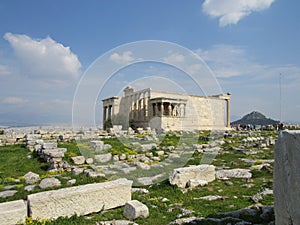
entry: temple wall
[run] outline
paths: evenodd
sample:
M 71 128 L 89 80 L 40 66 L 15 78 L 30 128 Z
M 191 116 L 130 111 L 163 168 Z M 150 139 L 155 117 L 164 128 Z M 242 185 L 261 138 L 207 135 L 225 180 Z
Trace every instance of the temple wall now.
M 126 129 L 130 125 L 128 121 L 136 121 L 136 127 L 143 127 L 145 128 L 149 126 L 156 129 L 162 128 L 169 130 L 188 130 L 211 129 L 225 129 L 225 103 L 224 99 L 216 97 L 207 97 L 182 94 L 171 93 L 158 91 L 154 91 L 150 89 L 146 89 L 139 91 L 127 91 L 124 96 L 120 98 L 117 117 L 123 121 L 122 127 Z M 186 109 L 179 108 L 180 112 L 178 116 L 171 115 L 165 115 L 161 117 L 161 107 L 158 111 L 154 118 L 153 117 L 156 105 L 151 105 L 152 100 L 157 102 L 160 98 L 167 104 L 164 110 L 168 110 L 168 99 L 170 99 L 170 104 L 174 105 L 172 101 L 176 102 L 177 106 L 183 107 Z M 118 125 L 121 123 L 117 119 L 114 123 L 114 125 Z M 157 114 L 161 119 L 157 118 Z

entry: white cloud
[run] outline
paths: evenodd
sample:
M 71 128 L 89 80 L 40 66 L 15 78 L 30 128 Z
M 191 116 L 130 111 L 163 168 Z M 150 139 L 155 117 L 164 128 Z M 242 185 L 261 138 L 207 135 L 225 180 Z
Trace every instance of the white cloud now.
M 40 79 L 53 80 L 59 80 L 63 81 L 76 79 L 80 74 L 81 64 L 78 59 L 77 55 L 71 52 L 70 48 L 66 47 L 59 43 L 48 37 L 44 39 L 33 39 L 26 35 L 22 35 L 9 33 L 5 33 L 4 37 L 10 44 L 14 50 L 16 55 L 20 61 L 22 65 L 22 71 L 28 76 L 32 78 Z
M 237 24 L 240 20 L 254 12 L 262 11 L 269 8 L 275 0 L 205 0 L 202 6 L 204 12 L 214 18 L 219 18 L 219 25 L 222 27 L 232 24 Z
M 119 64 L 128 63 L 133 61 L 136 59 L 132 56 L 132 52 L 131 51 L 128 51 L 124 52 L 122 54 L 114 53 L 111 55 L 110 56 L 110 60 Z
M 178 63 L 184 62 L 185 58 L 182 54 L 176 53 L 174 53 L 168 56 L 169 57 L 164 57 L 163 60 L 165 63 L 171 63 L 169 64 Z
M 10 69 L 5 65 L 1 65 L 0 63 L 0 76 L 4 76 L 12 74 L 11 73 Z
M 18 105 L 23 104 L 28 102 L 28 100 L 20 97 L 10 96 L 11 97 L 7 97 L 2 100 L 2 103 L 7 104 Z

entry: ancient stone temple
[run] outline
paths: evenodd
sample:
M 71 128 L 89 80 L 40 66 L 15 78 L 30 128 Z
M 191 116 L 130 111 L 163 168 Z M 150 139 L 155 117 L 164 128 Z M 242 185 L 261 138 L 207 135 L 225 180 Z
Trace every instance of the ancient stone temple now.
M 102 100 L 103 104 L 103 124 L 105 127 L 108 123 L 114 125 L 122 125 L 123 129 L 130 127 L 135 128 L 143 128 L 150 127 L 153 129 L 176 130 L 194 130 L 217 129 L 225 129 L 230 127 L 230 93 L 211 96 L 200 96 L 157 91 L 152 90 L 151 88 L 136 91 L 131 87 L 129 86 L 124 89 L 124 96 L 115 96 L 108 98 Z

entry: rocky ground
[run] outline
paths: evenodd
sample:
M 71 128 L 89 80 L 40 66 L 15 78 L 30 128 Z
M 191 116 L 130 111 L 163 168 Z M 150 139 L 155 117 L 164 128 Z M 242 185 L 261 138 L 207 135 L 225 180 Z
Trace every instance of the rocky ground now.
M 12 199 L 14 195 L 21 191 L 26 193 L 42 191 L 42 189 L 57 188 L 62 185 L 70 186 L 80 184 L 83 176 L 98 179 L 115 179 L 122 176 L 135 179 L 135 188 L 133 188 L 133 198 L 145 203 L 149 209 L 149 216 L 145 218 L 138 218 L 133 221 L 137 224 L 274 224 L 273 195 L 272 189 L 273 169 L 273 149 L 277 135 L 276 131 L 231 131 L 216 135 L 204 132 L 200 133 L 200 138 L 195 142 L 190 143 L 177 141 L 183 134 L 165 134 L 163 141 L 158 134 L 128 135 L 125 145 L 132 150 L 128 152 L 117 152 L 111 141 L 107 143 L 108 137 L 97 141 L 84 143 L 85 147 L 93 151 L 93 155 L 85 156 L 71 153 L 71 149 L 53 144 L 53 140 L 30 140 L 31 147 L 27 146 L 31 151 L 36 153 L 47 162 L 50 173 L 41 176 L 35 171 L 24 173 L 24 177 L 1 184 L 0 199 Z M 171 185 L 169 174 L 175 167 L 181 167 L 191 165 L 199 165 L 200 163 L 214 165 L 216 180 L 207 182 L 198 179 L 190 179 L 182 186 L 175 183 Z M 80 224 L 129 224 L 122 215 L 121 208 L 107 212 L 104 212 L 85 218 L 86 223 Z M 57 134 L 55 142 L 60 138 Z M 65 219 L 62 224 L 68 224 Z M 28 157 L 33 157 L 29 153 Z

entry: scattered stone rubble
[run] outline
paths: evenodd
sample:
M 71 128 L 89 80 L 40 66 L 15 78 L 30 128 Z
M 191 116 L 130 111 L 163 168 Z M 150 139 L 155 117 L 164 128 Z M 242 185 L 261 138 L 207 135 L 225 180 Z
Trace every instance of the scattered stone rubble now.
M 71 216 L 76 214 L 79 215 L 85 215 L 105 210 L 123 206 L 128 202 L 134 207 L 127 212 L 131 215 L 134 215 L 138 217 L 147 215 L 144 206 L 140 203 L 135 205 L 131 203 L 131 191 L 132 181 L 125 179 L 118 179 L 118 180 L 107 182 L 90 184 L 37 193 L 33 194 L 27 196 L 27 201 L 22 200 L 0 203 L 0 225 L 11 225 L 23 223 L 28 215 L 34 219 L 54 219 L 60 217 Z
M 149 215 L 149 211 L 148 207 L 144 204 L 136 200 L 130 200 L 132 201 L 128 201 L 125 205 L 123 215 L 128 219 L 133 220 L 139 218 L 147 218 Z
M 258 202 L 262 200 L 264 196 L 269 195 L 273 195 L 273 190 L 271 190 L 267 188 L 264 189 L 260 192 L 251 197 L 251 200 L 255 203 L 260 203 Z
M 57 146 L 57 142 L 51 141 L 52 142 L 48 142 L 41 140 L 36 140 L 35 143 L 34 148 L 34 152 L 42 159 L 47 162 L 49 162 L 49 170 L 60 171 L 67 170 L 68 166 L 67 164 L 63 162 L 64 153 L 68 150 L 65 148 L 58 148 Z
M 148 170 L 158 165 L 163 166 L 172 160 L 181 157 L 180 149 L 173 146 L 168 146 L 161 149 L 154 142 L 156 139 L 155 135 L 149 136 L 149 140 L 154 143 L 142 144 L 136 142 L 137 138 L 131 133 L 133 141 L 130 145 L 135 147 L 139 150 L 138 154 L 127 155 L 123 154 L 115 155 L 106 152 L 113 147 L 106 144 L 102 141 L 94 140 L 90 141 L 90 145 L 93 149 L 95 153 L 95 158 L 86 158 L 83 156 L 72 157 L 73 166 L 67 164 L 63 160 L 64 154 L 68 149 L 57 148 L 57 141 L 53 141 L 53 137 L 62 140 L 70 140 L 64 136 L 60 137 L 55 135 L 51 136 L 51 141 L 40 139 L 46 135 L 40 134 L 27 135 L 23 141 L 26 140 L 27 148 L 31 151 L 35 152 L 43 159 L 49 163 L 49 170 L 68 170 L 77 175 L 82 173 L 92 177 L 102 177 L 122 171 L 126 174 L 136 170 Z M 251 169 L 233 169 L 218 167 L 217 168 L 211 165 L 196 165 L 174 169 L 169 176 L 169 180 L 170 184 L 175 185 L 182 189 L 188 189 L 206 185 L 216 179 L 223 180 L 226 184 L 230 185 L 230 179 L 234 178 L 251 179 L 252 175 L 251 170 L 256 169 L 261 170 L 266 169 L 272 171 L 272 165 L 274 161 L 262 161 L 260 165 L 255 165 L 255 160 L 242 159 L 240 160 L 252 165 Z M 223 218 L 196 218 L 192 217 L 183 219 L 181 218 L 170 224 L 193 224 L 200 221 L 209 221 L 213 224 L 222 224 L 232 219 L 233 224 L 252 224 L 242 219 L 241 215 L 249 215 L 262 217 L 266 223 L 274 224 L 274 214 L 272 206 L 268 208 L 262 206 L 257 209 L 244 209 L 226 214 Z M 269 137 L 262 137 L 254 132 L 243 133 L 225 134 L 235 136 L 239 138 L 241 144 L 237 147 L 231 147 L 235 150 L 252 154 L 256 154 L 257 149 L 266 149 L 271 145 L 275 144 L 275 138 Z M 124 209 L 124 216 L 131 220 L 142 217 L 145 218 L 150 214 L 147 206 L 137 201 L 132 201 L 127 203 Z M 217 140 L 204 144 L 194 144 L 190 150 L 190 152 L 195 150 L 199 153 L 216 154 L 224 150 L 221 146 L 226 143 L 231 143 L 231 140 Z M 27 185 L 26 190 L 33 190 L 34 184 L 38 183 L 40 179 L 39 175 L 31 172 L 24 176 Z M 55 178 L 47 178 L 40 181 L 39 187 L 44 188 L 54 187 L 60 185 L 60 181 Z M 266 189 L 250 198 L 253 202 L 258 203 L 264 195 L 272 194 L 274 191 Z M 147 185 L 153 184 L 161 175 L 150 177 L 143 177 L 139 178 L 140 184 Z M 218 200 L 225 200 L 227 196 L 214 195 L 198 198 L 209 201 Z M 128 221 L 104 221 L 97 224 L 128 224 Z M 9 190 L 9 193 L 0 192 L 0 196 L 11 196 L 12 192 L 17 193 L 13 190 Z M 86 169 L 83 164 L 91 165 L 95 170 Z M 76 137 L 78 139 L 85 139 L 85 133 Z M 76 180 L 70 180 L 69 185 L 76 183 Z M 101 136 L 98 134 L 92 137 L 96 139 Z M 119 130 L 115 135 L 123 135 Z M 50 214 L 51 219 L 58 216 Z M 143 189 L 142 193 L 147 193 L 147 189 Z M 41 214 L 33 214 L 38 218 Z M 34 197 L 28 204 L 32 204 Z M 156 163 L 162 161 L 164 162 L 159 164 Z M 153 155 L 153 150 L 155 150 L 155 155 Z M 99 163 L 94 166 L 94 162 Z M 105 165 L 106 161 L 110 164 Z M 246 185 L 252 185 L 250 182 Z M 47 203 L 43 202 L 43 204 L 53 204 Z M 189 149 L 187 145 L 187 153 Z
M 218 170 L 216 173 L 216 178 L 222 180 L 227 180 L 231 178 L 239 178 L 250 179 L 252 177 L 252 173 L 247 169 L 232 169 L 228 170 Z
M 30 171 L 31 172 L 29 172 L 24 175 L 26 185 L 27 184 L 32 184 L 36 183 L 40 180 L 40 176 L 37 174 Z
M 251 208 L 246 208 L 234 211 L 222 213 L 217 213 L 216 218 L 213 217 L 205 218 L 190 217 L 177 219 L 168 225 L 185 225 L 208 224 L 213 225 L 228 224 L 243 225 L 260 224 L 275 225 L 274 214 L 274 206 L 262 206 L 258 205 L 258 206 Z
M 43 189 L 51 188 L 61 186 L 61 184 L 60 180 L 56 179 L 58 178 L 50 177 L 52 178 L 45 178 L 42 180 L 41 181 L 39 185 L 40 188 Z
M 185 188 L 192 185 L 193 187 L 196 182 L 198 182 L 200 186 L 200 184 L 205 184 L 214 180 L 215 180 L 215 167 L 212 165 L 201 165 L 195 166 L 196 165 L 192 166 L 181 168 L 174 169 L 171 173 L 169 177 L 169 181 L 171 185 L 176 185 L 180 188 Z

